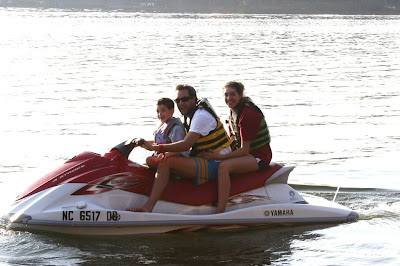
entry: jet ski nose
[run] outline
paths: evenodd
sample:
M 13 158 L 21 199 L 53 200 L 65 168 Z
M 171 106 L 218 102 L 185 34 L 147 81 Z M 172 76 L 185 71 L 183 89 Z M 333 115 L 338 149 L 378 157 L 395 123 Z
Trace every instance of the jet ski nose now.
M 27 224 L 28 221 L 32 219 L 32 217 L 30 215 L 14 213 L 11 213 L 7 216 L 9 216 L 9 220 L 13 223 L 18 223 Z
M 349 215 L 347 217 L 347 221 L 355 221 L 357 220 L 359 216 L 357 212 L 353 211 L 351 211 Z

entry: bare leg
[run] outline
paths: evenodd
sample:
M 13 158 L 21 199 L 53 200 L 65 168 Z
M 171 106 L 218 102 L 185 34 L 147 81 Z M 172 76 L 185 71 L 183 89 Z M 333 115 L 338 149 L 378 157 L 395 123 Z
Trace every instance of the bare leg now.
M 230 174 L 238 174 L 256 171 L 259 169 L 256 159 L 251 155 L 247 155 L 247 156 L 229 159 L 221 162 L 218 169 L 218 198 L 217 213 L 221 213 L 225 211 L 230 192 L 230 184 L 231 186 L 230 178 Z
M 230 187 L 231 185 L 229 173 L 229 164 L 228 160 L 226 161 L 222 161 L 219 166 L 218 171 L 218 203 L 216 212 L 219 213 L 223 213 L 225 210 L 229 196 L 230 192 Z
M 170 157 L 159 163 L 154 184 L 153 183 L 152 191 L 149 198 L 146 203 L 142 207 L 138 208 L 131 208 L 126 210 L 129 210 L 143 212 L 152 212 L 153 209 L 158 200 L 160 199 L 169 181 L 171 170 L 174 173 L 181 175 L 186 178 L 192 179 L 196 178 L 196 164 L 193 158 L 177 157 Z
M 161 198 L 163 192 L 169 181 L 170 169 L 168 164 L 168 160 L 161 162 L 158 165 L 157 171 L 155 179 L 150 196 L 148 200 L 142 208 L 143 209 L 149 211 L 147 212 L 152 212 L 153 209 L 158 200 Z
M 148 210 L 142 207 L 131 207 L 133 208 L 129 208 L 125 209 L 128 211 L 135 212 L 149 212 Z
M 146 158 L 146 164 L 151 168 L 157 169 L 159 161 L 158 160 L 155 156 L 150 156 Z

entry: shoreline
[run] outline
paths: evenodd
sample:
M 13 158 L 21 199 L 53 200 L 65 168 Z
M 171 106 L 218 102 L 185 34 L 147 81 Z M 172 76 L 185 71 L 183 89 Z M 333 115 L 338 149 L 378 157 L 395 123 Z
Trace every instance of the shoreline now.
M 245 14 L 328 14 L 351 15 L 396 15 L 400 14 L 400 0 L 293 0 L 249 0 L 245 1 L 229 0 L 202 0 L 204 1 L 187 0 L 93 0 L 0 0 L 0 7 L 31 8 L 40 8 L 47 9 L 51 8 L 62 9 L 94 10 L 132 12 L 155 13 L 198 13 Z

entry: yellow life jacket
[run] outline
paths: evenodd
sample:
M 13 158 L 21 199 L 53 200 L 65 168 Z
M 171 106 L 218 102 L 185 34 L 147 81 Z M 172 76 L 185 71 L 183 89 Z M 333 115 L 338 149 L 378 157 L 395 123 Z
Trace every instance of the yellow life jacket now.
M 215 129 L 209 132 L 209 134 L 205 136 L 202 136 L 198 139 L 197 139 L 190 152 L 190 156 L 197 157 L 201 157 L 202 151 L 210 150 L 219 151 L 229 146 L 230 146 L 231 142 L 225 129 L 223 125 L 213 109 L 209 103 L 206 99 L 202 99 L 197 102 L 197 106 L 196 110 L 199 108 L 207 111 L 217 120 L 217 125 Z M 185 126 L 187 129 L 190 128 L 190 124 L 188 125 L 186 116 L 185 119 Z M 192 115 L 190 119 L 194 116 Z

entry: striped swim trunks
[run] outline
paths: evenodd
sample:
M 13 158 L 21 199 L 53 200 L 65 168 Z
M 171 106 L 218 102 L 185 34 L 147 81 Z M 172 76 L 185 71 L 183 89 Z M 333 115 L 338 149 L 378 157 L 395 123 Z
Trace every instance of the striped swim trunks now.
M 220 163 L 219 161 L 209 160 L 203 158 L 197 157 L 193 157 L 196 163 L 196 177 L 195 181 L 194 181 L 196 185 L 200 185 L 212 180 L 217 179 L 218 175 L 218 168 Z

